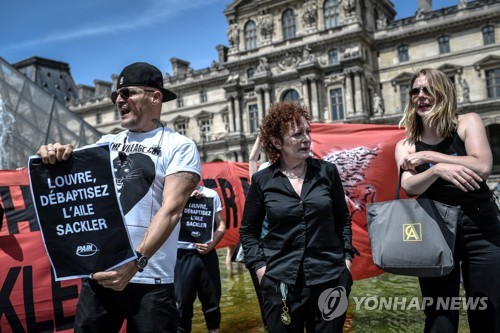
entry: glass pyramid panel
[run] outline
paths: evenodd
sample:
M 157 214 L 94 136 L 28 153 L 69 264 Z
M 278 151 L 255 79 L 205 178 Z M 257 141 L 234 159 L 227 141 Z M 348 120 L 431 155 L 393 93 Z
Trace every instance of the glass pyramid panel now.
M 29 156 L 35 154 L 40 145 L 53 142 L 70 143 L 75 147 L 79 147 L 96 142 L 102 136 L 98 131 L 51 96 L 40 87 L 30 80 L 0 57 L 0 169 L 13 169 L 27 166 Z

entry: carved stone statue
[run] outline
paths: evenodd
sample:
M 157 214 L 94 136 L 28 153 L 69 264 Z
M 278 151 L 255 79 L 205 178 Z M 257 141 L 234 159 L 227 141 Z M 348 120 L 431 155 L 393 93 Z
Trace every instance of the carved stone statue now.
M 295 67 L 300 60 L 296 57 L 288 52 L 286 52 L 283 58 L 278 63 L 278 67 L 283 71 L 289 70 L 295 68 Z
M 238 24 L 236 23 L 231 23 L 228 28 L 227 33 L 228 38 L 230 46 L 230 48 L 238 48 L 239 42 L 239 31 Z
M 348 17 L 354 15 L 356 10 L 356 0 L 343 0 L 343 7 L 345 12 L 345 16 Z
M 458 9 L 463 9 L 467 7 L 467 2 L 469 1 L 465 0 L 459 0 L 458 7 Z
M 376 114 L 384 115 L 385 111 L 383 105 L 383 101 L 381 97 L 376 93 L 374 93 L 373 102 L 373 113 Z
M 461 83 L 462 89 L 462 102 L 465 103 L 470 102 L 470 91 L 469 86 L 466 80 L 464 78 Z
M 268 61 L 266 57 L 262 57 L 259 59 L 259 63 L 256 69 L 257 74 L 258 73 L 265 72 L 269 70 L 269 66 Z
M 379 18 L 377 19 L 376 24 L 377 29 L 385 29 L 387 26 L 387 19 L 385 15 L 386 14 L 380 14 Z
M 316 26 L 317 18 L 317 8 L 316 1 L 314 0 L 310 0 L 306 2 L 305 2 L 303 7 L 303 11 L 302 18 L 305 27 L 314 27 Z
M 303 50 L 302 58 L 301 59 L 301 63 L 311 63 L 315 61 L 315 57 L 314 53 L 311 53 L 311 48 L 308 46 L 310 45 L 306 45 Z
M 270 40 L 273 34 L 274 27 L 273 22 L 273 16 L 270 14 L 263 14 L 258 18 L 257 25 L 263 41 L 265 41 Z

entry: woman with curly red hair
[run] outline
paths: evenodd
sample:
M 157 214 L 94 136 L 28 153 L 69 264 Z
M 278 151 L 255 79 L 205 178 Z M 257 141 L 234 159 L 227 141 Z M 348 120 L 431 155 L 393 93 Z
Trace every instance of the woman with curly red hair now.
M 310 117 L 307 108 L 295 102 L 280 102 L 272 105 L 261 127 L 260 139 L 270 161 L 270 166 L 254 174 L 246 201 L 240 235 L 245 257 L 245 263 L 249 270 L 255 271 L 259 280 L 264 301 L 264 310 L 269 332 L 304 332 L 304 328 L 309 332 L 342 332 L 352 280 L 350 273 L 351 264 L 354 254 L 359 254 L 352 244 L 351 220 L 338 170 L 334 164 L 311 157 Z M 267 236 L 260 240 L 263 221 L 266 215 L 269 223 Z

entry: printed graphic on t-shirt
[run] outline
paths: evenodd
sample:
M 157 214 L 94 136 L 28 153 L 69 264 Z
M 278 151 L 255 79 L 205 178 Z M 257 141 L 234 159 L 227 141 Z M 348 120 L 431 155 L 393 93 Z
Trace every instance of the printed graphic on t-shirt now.
M 113 161 L 113 164 L 118 192 L 120 193 L 120 200 L 124 216 L 147 194 L 151 186 L 155 176 L 155 167 L 153 162 L 149 156 L 139 153 L 127 155 L 127 154 L 121 152 Z

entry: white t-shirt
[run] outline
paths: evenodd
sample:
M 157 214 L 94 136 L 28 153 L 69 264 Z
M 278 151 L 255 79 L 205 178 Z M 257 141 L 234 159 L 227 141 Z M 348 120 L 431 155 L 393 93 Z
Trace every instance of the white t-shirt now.
M 195 173 L 201 176 L 201 166 L 199 154 L 196 146 L 192 141 L 168 128 L 158 128 L 149 132 L 138 132 L 124 131 L 114 135 L 104 135 L 97 143 L 109 142 L 111 146 L 111 158 L 113 162 L 115 177 L 121 205 L 133 249 L 141 242 L 150 223 L 162 204 L 164 185 L 164 177 L 182 171 Z M 167 240 L 149 260 L 148 264 L 142 273 L 138 272 L 132 279 L 131 283 L 154 284 L 173 283 L 179 228 L 178 223 Z
M 221 211 L 222 211 L 222 206 L 220 198 L 218 194 L 215 190 L 210 189 L 203 186 L 199 186 L 197 190 L 206 197 L 209 198 L 214 198 L 214 213 L 213 215 L 215 219 L 215 214 Z M 196 249 L 195 243 L 178 242 L 178 248 L 181 249 L 187 249 L 191 250 Z M 214 228 L 216 228 L 215 222 L 214 224 Z

